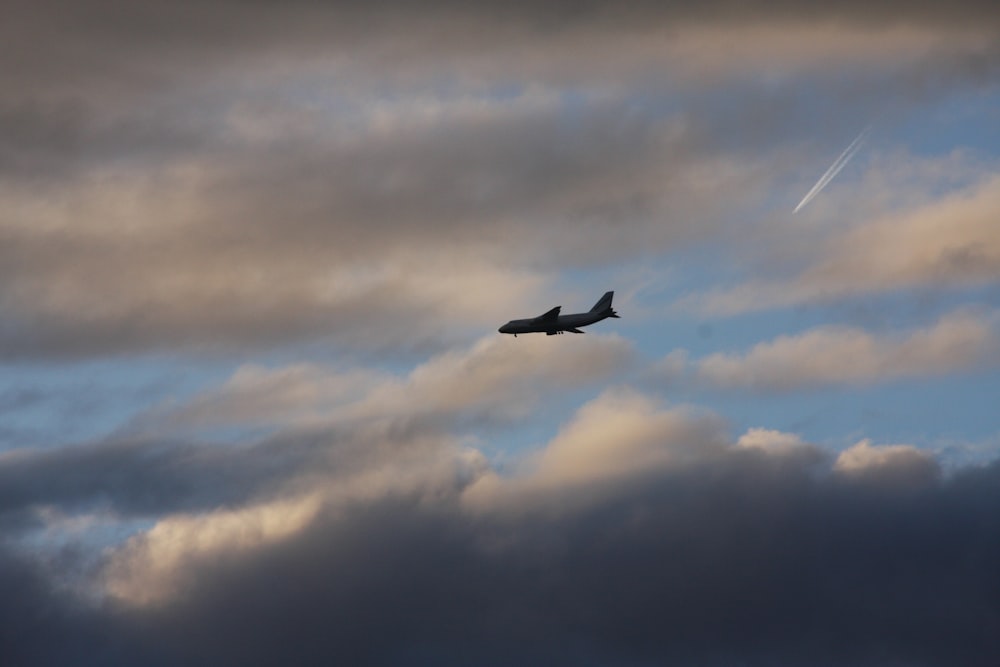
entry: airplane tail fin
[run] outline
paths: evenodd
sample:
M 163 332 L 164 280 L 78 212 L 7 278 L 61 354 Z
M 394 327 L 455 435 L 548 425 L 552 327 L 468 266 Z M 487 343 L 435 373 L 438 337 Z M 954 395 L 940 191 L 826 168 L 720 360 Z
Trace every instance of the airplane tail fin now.
M 616 312 L 612 308 L 612 302 L 614 291 L 607 291 L 589 312 L 594 313 L 609 311 L 609 317 L 617 318 L 619 317 Z

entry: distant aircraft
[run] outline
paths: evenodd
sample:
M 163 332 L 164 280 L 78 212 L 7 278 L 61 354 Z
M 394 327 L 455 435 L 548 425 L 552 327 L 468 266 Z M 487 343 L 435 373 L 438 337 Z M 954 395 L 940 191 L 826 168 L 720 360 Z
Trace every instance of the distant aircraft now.
M 579 334 L 585 333 L 578 328 L 586 326 L 608 318 L 619 318 L 617 314 L 612 308 L 613 291 L 607 291 L 589 312 L 565 315 L 560 315 L 561 306 L 557 306 L 544 314 L 534 318 L 513 320 L 500 327 L 498 331 L 503 334 L 512 334 L 516 337 L 519 334 L 538 332 L 543 332 L 549 335 L 561 334 L 567 331 Z

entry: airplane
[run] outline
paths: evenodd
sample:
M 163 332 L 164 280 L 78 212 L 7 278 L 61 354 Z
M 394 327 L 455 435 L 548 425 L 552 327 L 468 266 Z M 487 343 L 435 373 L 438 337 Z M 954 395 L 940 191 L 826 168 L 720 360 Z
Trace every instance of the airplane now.
M 618 314 L 612 309 L 613 291 L 607 291 L 589 312 L 583 313 L 560 315 L 561 306 L 557 306 L 540 316 L 533 318 L 512 320 L 499 328 L 499 333 L 516 335 L 526 333 L 543 332 L 549 335 L 562 334 L 567 331 L 578 334 L 586 333 L 578 328 L 586 326 L 608 318 L 619 318 Z

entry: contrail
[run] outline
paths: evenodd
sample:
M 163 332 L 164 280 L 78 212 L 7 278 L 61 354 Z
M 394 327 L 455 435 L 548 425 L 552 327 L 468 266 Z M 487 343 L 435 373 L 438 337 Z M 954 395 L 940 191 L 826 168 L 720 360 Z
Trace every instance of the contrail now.
M 807 204 L 831 181 L 856 153 L 859 149 L 872 130 L 872 126 L 870 125 L 863 130 L 819 179 L 813 187 L 796 207 L 792 213 L 796 213 Z

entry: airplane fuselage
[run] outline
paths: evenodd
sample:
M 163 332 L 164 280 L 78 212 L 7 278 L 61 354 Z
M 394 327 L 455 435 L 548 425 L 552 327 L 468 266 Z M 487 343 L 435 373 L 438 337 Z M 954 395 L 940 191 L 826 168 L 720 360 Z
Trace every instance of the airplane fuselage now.
M 567 331 L 575 333 L 585 333 L 579 328 L 590 325 L 608 318 L 617 318 L 618 316 L 611 306 L 613 291 L 606 293 L 590 311 L 582 313 L 559 315 L 560 308 L 557 307 L 538 317 L 512 320 L 499 328 L 499 333 L 516 335 L 530 333 L 544 333 L 551 335 L 563 333 Z
M 580 313 L 557 316 L 554 321 L 541 323 L 537 322 L 533 318 L 513 320 L 499 328 L 499 332 L 507 334 L 544 333 L 551 335 L 587 326 L 611 317 L 610 313 Z

